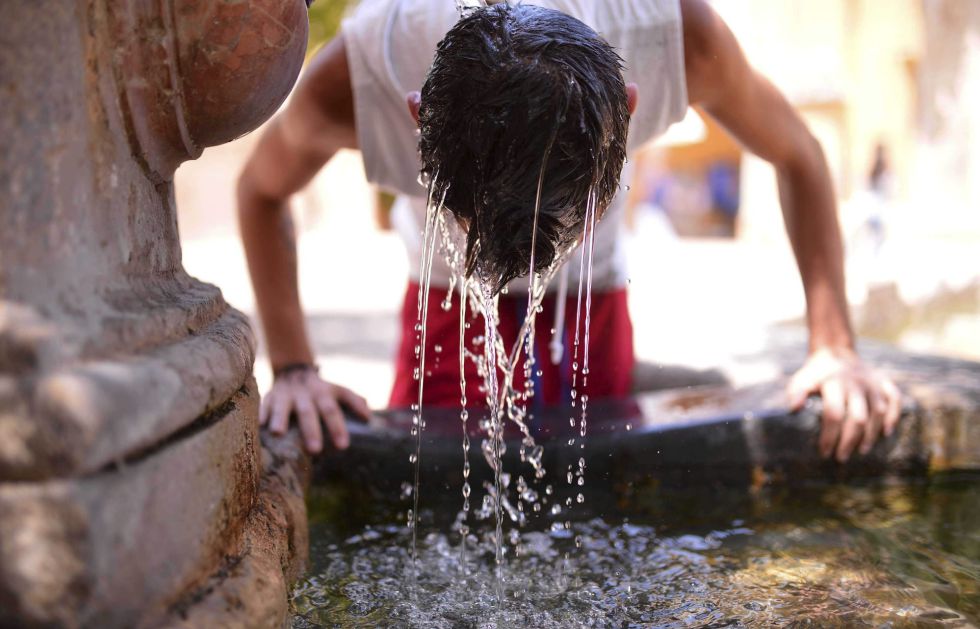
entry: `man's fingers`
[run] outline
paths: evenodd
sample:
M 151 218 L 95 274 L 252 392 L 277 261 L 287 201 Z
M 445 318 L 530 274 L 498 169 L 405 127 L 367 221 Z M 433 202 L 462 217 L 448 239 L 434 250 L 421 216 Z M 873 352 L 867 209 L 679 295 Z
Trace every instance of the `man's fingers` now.
M 260 400 L 259 423 L 260 426 L 265 426 L 269 418 L 270 412 L 270 394 L 268 393 Z
M 852 385 L 847 394 L 847 408 L 846 417 L 843 424 L 840 438 L 836 452 L 836 457 L 839 462 L 846 462 L 854 450 L 864 437 L 868 418 L 868 406 L 863 387 Z
M 307 451 L 313 454 L 319 453 L 322 449 L 322 431 L 319 416 L 309 396 L 304 391 L 294 400 L 294 407 L 298 416 L 300 431 L 302 435 Z
M 331 436 L 332 442 L 337 449 L 346 449 L 349 444 L 349 437 L 343 414 L 334 397 L 326 394 L 317 397 L 317 404 L 324 422 Z
M 843 390 L 839 380 L 829 380 L 822 386 L 821 395 L 823 400 L 822 423 L 821 434 L 819 440 L 819 449 L 822 457 L 827 458 L 832 454 L 841 432 L 841 428 L 844 416 L 845 403 Z
M 813 394 L 820 393 L 821 383 L 825 380 L 826 376 L 825 370 L 818 364 L 807 364 L 792 377 L 788 385 L 788 393 L 790 410 L 800 410 L 806 402 L 807 397 Z
M 872 386 L 868 390 L 867 395 L 870 402 L 868 412 L 868 420 L 865 425 L 864 435 L 860 443 L 859 451 L 862 455 L 866 455 L 871 451 L 881 432 L 884 419 L 884 412 L 887 406 L 882 397 L 880 392 Z
M 888 402 L 884 390 L 873 383 L 868 389 L 869 409 L 872 418 L 876 419 L 879 425 L 882 426 L 888 411 Z
M 269 424 L 269 430 L 276 435 L 283 435 L 288 431 L 289 415 L 291 408 L 291 404 L 290 397 L 280 392 L 274 395 L 270 402 L 271 408 L 271 414 Z
M 356 415 L 360 418 L 366 421 L 370 419 L 371 415 L 371 410 L 365 398 L 344 387 L 335 386 L 336 395 L 340 402 Z
M 795 411 L 800 410 L 803 406 L 807 397 L 813 390 L 813 386 L 808 381 L 802 373 L 799 373 L 791 379 L 787 388 L 788 401 L 790 410 Z
M 882 386 L 887 404 L 887 408 L 884 419 L 884 432 L 887 437 L 892 435 L 898 423 L 901 413 L 902 397 L 898 388 L 889 380 L 885 380 L 882 384 Z

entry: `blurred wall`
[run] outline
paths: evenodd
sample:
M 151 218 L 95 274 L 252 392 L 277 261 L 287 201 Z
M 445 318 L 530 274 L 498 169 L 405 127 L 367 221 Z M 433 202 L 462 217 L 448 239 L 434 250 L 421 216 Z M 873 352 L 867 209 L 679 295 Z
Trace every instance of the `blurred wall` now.
M 782 0 L 715 0 L 713 4 L 735 33 L 754 67 L 773 81 L 799 109 L 824 148 L 839 196 L 846 199 L 865 189 L 876 145 L 880 142 L 888 148 L 894 177 L 896 198 L 905 199 L 909 194 L 917 144 L 918 70 L 925 46 L 921 0 L 825 0 L 821 2 L 786 2 Z M 772 167 L 747 154 L 742 167 L 743 208 L 739 228 L 740 237 L 757 239 L 783 239 Z
M 934 210 L 943 214 L 954 225 L 967 221 L 980 222 L 980 100 L 980 2 L 963 0 L 922 0 L 924 48 L 918 75 L 921 93 L 917 115 L 920 149 L 915 166 L 919 175 L 913 182 L 913 196 L 924 201 L 933 200 Z

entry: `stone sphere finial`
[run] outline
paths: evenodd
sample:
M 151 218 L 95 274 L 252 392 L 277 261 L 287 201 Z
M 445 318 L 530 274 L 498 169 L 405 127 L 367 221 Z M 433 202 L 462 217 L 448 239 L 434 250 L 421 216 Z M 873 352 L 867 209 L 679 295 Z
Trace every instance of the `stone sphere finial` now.
M 306 0 L 157 0 L 136 3 L 126 0 L 112 0 L 108 19 L 113 34 L 119 91 L 125 108 L 126 122 L 134 150 L 154 179 L 169 180 L 179 163 L 199 156 L 204 147 L 225 143 L 250 131 L 271 116 L 287 96 L 301 69 L 307 42 L 308 22 Z

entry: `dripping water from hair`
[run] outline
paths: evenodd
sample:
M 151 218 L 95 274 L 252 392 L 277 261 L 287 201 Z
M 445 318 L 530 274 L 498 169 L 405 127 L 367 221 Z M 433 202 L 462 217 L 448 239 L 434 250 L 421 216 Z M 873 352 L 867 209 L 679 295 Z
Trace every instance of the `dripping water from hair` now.
M 413 377 L 418 381 L 418 401 L 414 409 L 411 432 L 415 438 L 415 451 L 411 458 L 414 469 L 413 496 L 413 506 L 408 515 L 408 523 L 411 529 L 412 592 L 416 592 L 418 563 L 417 542 L 417 533 L 419 516 L 421 451 L 422 434 L 425 424 L 423 413 L 423 402 L 427 332 L 428 309 L 433 256 L 436 248 L 437 223 L 445 200 L 446 187 L 438 206 L 434 205 L 432 192 L 436 189 L 434 184 L 430 189 L 427 207 L 420 270 L 420 283 L 417 307 L 417 315 L 416 334 L 417 344 L 415 349 L 419 359 L 419 365 Z
M 515 555 L 521 554 L 521 537 L 515 528 L 507 538 L 504 534 L 505 517 L 519 529 L 526 523 L 525 504 L 539 514 L 542 504 L 559 500 L 551 484 L 539 495 L 521 475 L 516 480 L 517 507 L 508 498 L 512 477 L 504 472 L 503 457 L 506 451 L 505 422 L 510 419 L 521 433 L 521 461 L 533 467 L 535 483 L 545 477 L 542 446 L 537 445 L 528 426 L 528 403 L 534 394 L 533 384 L 518 391 L 515 382 L 516 369 L 522 364 L 526 383 L 530 383 L 535 364 L 535 320 L 549 285 L 561 269 L 562 276 L 559 288 L 560 313 L 556 312 L 556 338 L 560 338 L 568 289 L 567 262 L 576 245 L 559 252 L 549 267 L 535 274 L 539 214 L 541 209 L 546 161 L 539 176 L 534 214 L 529 265 L 528 301 L 525 319 L 509 352 L 498 328 L 498 298 L 492 290 L 500 281 L 479 271 L 472 277 L 465 276 L 461 242 L 452 232 L 451 219 L 443 210 L 447 191 L 443 188 L 438 205 L 433 201 L 438 187 L 434 177 L 431 183 L 424 230 L 417 326 L 419 367 L 415 374 L 419 382 L 419 395 L 413 419 L 413 434 L 416 438 L 414 500 L 408 520 L 412 528 L 412 591 L 417 592 L 419 562 L 417 543 L 419 512 L 419 489 L 421 433 L 425 426 L 422 409 L 426 361 L 426 325 L 433 259 L 441 233 L 441 249 L 452 272 L 449 289 L 441 307 L 451 310 L 454 289 L 459 288 L 460 425 L 463 431 L 463 503 L 455 525 L 460 534 L 459 571 L 467 577 L 468 544 L 479 548 L 479 539 L 472 534 L 470 524 L 471 508 L 469 414 L 465 370 L 467 359 L 473 360 L 483 380 L 489 414 L 479 423 L 485 434 L 481 449 L 493 473 L 493 481 L 484 485 L 487 494 L 475 514 L 478 521 L 493 517 L 494 533 L 486 537 L 493 545 L 496 599 L 501 606 L 505 601 L 505 559 L 508 543 L 514 546 Z M 588 351 L 591 310 L 592 257 L 597 216 L 597 193 L 591 188 L 588 197 L 582 238 L 578 244 L 580 251 L 573 372 L 573 392 L 581 379 L 582 395 L 573 394 L 572 407 L 581 402 L 580 435 L 584 444 L 587 407 Z M 469 351 L 466 344 L 467 314 L 484 316 L 483 352 Z M 569 468 L 569 484 L 584 485 L 584 459 L 580 456 L 576 472 Z M 553 516 L 562 511 L 557 501 L 549 510 Z M 552 525 L 569 530 L 568 521 Z M 583 303 L 585 329 L 583 342 Z M 575 501 L 584 501 L 580 493 Z M 555 352 L 553 338 L 550 351 Z M 573 505 L 570 497 L 565 506 Z
M 580 449 L 584 450 L 587 431 L 587 418 L 588 396 L 587 392 L 591 314 L 591 290 L 595 229 L 597 217 L 597 195 L 595 189 L 591 189 L 588 194 L 584 228 L 580 249 L 579 270 L 579 283 L 576 304 L 575 330 L 573 344 L 571 402 L 572 412 L 568 422 L 573 429 L 576 425 L 576 407 L 580 405 L 580 414 L 578 424 L 580 441 L 578 443 Z M 584 486 L 585 457 L 579 457 L 577 468 L 569 465 L 566 475 L 568 486 Z M 584 495 L 580 490 L 575 499 L 578 504 L 584 502 Z M 584 331 L 583 336 L 582 313 L 583 301 L 585 306 Z M 566 507 L 573 507 L 572 497 L 566 498 Z M 569 441 L 569 446 L 574 446 L 576 441 L 573 436 Z M 581 376 L 581 396 L 578 388 L 579 376 Z M 579 363 L 580 349 L 582 353 L 582 363 Z

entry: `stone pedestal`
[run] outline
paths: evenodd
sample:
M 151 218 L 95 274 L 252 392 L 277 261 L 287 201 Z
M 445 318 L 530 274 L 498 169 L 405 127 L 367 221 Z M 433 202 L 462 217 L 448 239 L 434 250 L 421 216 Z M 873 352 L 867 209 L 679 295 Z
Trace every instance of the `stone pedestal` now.
M 162 617 L 237 551 L 259 491 L 262 464 L 256 426 L 257 394 L 251 374 L 255 342 L 244 316 L 228 307 L 217 289 L 187 276 L 182 267 L 171 180 L 176 167 L 208 146 L 230 140 L 261 124 L 281 104 L 301 68 L 307 35 L 305 0 L 6 0 L 0 22 L 0 196 L 0 626 L 130 627 Z

